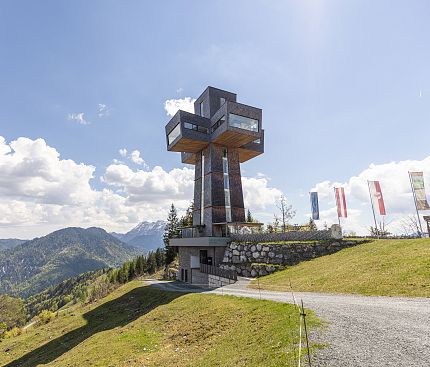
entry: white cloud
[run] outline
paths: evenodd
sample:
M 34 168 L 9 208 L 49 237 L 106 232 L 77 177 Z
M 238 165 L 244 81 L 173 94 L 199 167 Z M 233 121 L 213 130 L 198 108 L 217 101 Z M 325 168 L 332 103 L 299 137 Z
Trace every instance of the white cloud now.
M 133 150 L 128 156 L 127 154 L 128 152 L 126 148 L 123 148 L 118 151 L 120 155 L 124 158 L 128 157 L 129 160 L 138 165 L 142 165 L 145 169 L 149 168 L 145 161 L 144 160 L 140 155 L 140 151 L 138 150 Z M 115 164 L 122 163 L 122 162 L 115 159 L 113 161 Z
M 408 171 L 423 171 L 427 188 L 430 184 L 430 156 L 422 160 L 408 160 L 383 164 L 372 164 L 366 169 L 357 175 L 352 177 L 345 183 L 338 183 L 327 181 L 320 182 L 313 187 L 310 191 L 318 191 L 321 205 L 329 207 L 321 211 L 322 220 L 331 223 L 337 222 L 337 213 L 335 209 L 335 204 L 333 187 L 339 186 L 343 186 L 345 189 L 347 204 L 349 209 L 349 217 L 344 223 L 346 229 L 350 229 L 362 234 L 368 233 L 368 228 L 373 225 L 373 221 L 368 190 L 367 180 L 376 180 L 380 182 L 387 213 L 386 220 L 388 230 L 399 234 L 403 231 L 399 224 L 402 218 L 415 212 L 415 208 L 410 186 Z
M 119 151 L 119 153 L 122 157 L 126 157 L 127 155 L 127 149 L 125 148 L 121 148 L 123 149 L 119 149 L 118 153 Z
M 281 196 L 283 192 L 276 188 L 268 187 L 269 182 L 267 176 L 261 177 L 259 174 L 257 178 L 242 177 L 242 182 L 245 206 L 250 209 L 256 211 L 261 211 L 272 205 L 279 200 L 280 196 Z
M 85 115 L 82 111 L 81 113 L 72 113 L 68 115 L 68 120 L 75 121 L 82 125 L 87 125 L 91 123 L 87 120 L 86 119 Z
M 106 117 L 110 116 L 111 109 L 105 104 L 103 104 L 99 103 L 97 109 L 97 116 L 100 118 Z
M 167 205 L 172 202 L 185 210 L 189 202 L 193 196 L 194 174 L 194 170 L 186 167 L 179 169 L 174 169 L 169 172 L 165 171 L 162 167 L 158 166 L 149 171 L 139 170 L 134 171 L 125 164 L 113 164 L 108 166 L 101 180 L 108 185 L 120 188 L 126 195 L 129 201 L 134 203 L 145 202 L 150 202 Z
M 130 155 L 130 158 L 133 163 L 140 165 L 145 164 L 145 161 L 140 156 L 140 152 L 138 150 L 134 150 Z
M 189 112 L 194 113 L 194 104 L 195 100 L 190 97 L 186 97 L 182 99 L 174 99 L 166 100 L 164 104 L 164 108 L 166 111 L 167 115 L 172 116 L 174 116 L 176 112 L 180 109 Z
M 100 226 L 109 231 L 127 231 L 141 220 L 152 220 L 165 219 L 170 205 L 173 202 L 180 212 L 184 212 L 193 198 L 194 178 L 194 169 L 186 167 L 178 168 L 167 171 L 158 165 L 150 170 L 132 169 L 124 163 L 111 164 L 106 169 L 101 179 L 104 188 L 96 189 L 91 185 L 96 167 L 82 163 L 77 163 L 69 159 L 63 159 L 55 148 L 51 147 L 42 139 L 19 138 L 9 143 L 0 135 L 0 237 L 14 237 L 29 238 L 42 235 L 57 229 L 69 226 Z M 277 199 L 281 192 L 277 189 L 270 187 L 267 177 L 248 178 L 243 177 L 245 204 L 250 207 L 254 215 L 263 211 Z M 259 215 L 257 219 L 266 219 Z
M 0 139 L 0 164 L 0 197 L 12 200 L 18 198 L 28 198 L 36 202 L 45 204 L 54 203 L 65 205 L 78 203 L 86 200 L 92 191 L 89 182 L 96 168 L 90 165 L 78 164 L 71 160 L 61 160 L 57 151 L 53 148 L 48 146 L 43 139 L 33 140 L 21 137 L 7 145 L 5 138 Z

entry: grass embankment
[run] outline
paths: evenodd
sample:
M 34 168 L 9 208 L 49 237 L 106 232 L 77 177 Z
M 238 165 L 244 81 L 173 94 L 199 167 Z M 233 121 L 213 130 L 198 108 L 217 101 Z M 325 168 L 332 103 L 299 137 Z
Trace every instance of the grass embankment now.
M 58 317 L 48 324 L 28 329 L 23 335 L 0 342 L 0 365 L 13 366 L 34 366 L 38 365 L 61 366 L 197 366 L 294 366 L 294 350 L 292 346 L 291 325 L 297 338 L 298 312 L 292 305 L 227 296 L 176 293 L 157 290 L 150 286 L 142 286 L 141 282 L 133 281 L 119 288 L 107 297 L 90 305 L 74 307 L 59 313 Z M 307 322 L 311 329 L 320 322 L 311 313 Z
M 430 239 L 416 239 L 408 240 L 377 240 L 340 251 L 334 254 L 311 260 L 259 279 L 260 287 L 267 290 L 290 291 L 290 279 L 294 291 L 305 291 L 390 296 L 430 297 Z M 251 286 L 256 288 L 257 284 L 255 280 Z

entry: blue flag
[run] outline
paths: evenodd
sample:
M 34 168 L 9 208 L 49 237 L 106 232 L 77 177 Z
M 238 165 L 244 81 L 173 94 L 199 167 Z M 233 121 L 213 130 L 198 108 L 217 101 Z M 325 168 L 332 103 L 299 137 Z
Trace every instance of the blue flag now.
M 318 197 L 318 193 L 316 192 L 310 192 L 310 197 L 312 213 L 312 219 L 315 220 L 319 220 L 319 208 Z

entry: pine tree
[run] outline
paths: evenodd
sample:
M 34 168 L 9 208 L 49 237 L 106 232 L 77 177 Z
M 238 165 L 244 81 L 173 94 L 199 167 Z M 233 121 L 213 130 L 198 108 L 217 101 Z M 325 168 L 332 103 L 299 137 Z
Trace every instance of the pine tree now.
M 157 268 L 161 268 L 164 265 L 165 261 L 165 255 L 163 250 L 159 248 L 158 247 L 155 253 L 155 257 L 157 266 Z
M 136 259 L 133 259 L 133 260 L 129 262 L 129 274 L 128 279 L 130 280 L 136 277 L 136 266 L 137 264 Z
M 136 266 L 136 275 L 139 276 L 144 274 L 144 267 L 143 260 L 144 256 L 142 255 L 137 257 Z
M 141 260 L 142 264 L 142 268 L 143 270 L 142 275 L 147 273 L 148 272 L 147 257 L 143 256 L 142 256 Z
M 194 203 L 192 200 L 189 206 L 186 211 L 185 215 L 181 217 L 180 221 L 180 225 L 183 227 L 191 227 L 193 224 L 193 219 Z
M 157 268 L 157 264 L 155 254 L 154 252 L 150 252 L 147 259 L 147 270 L 149 274 L 153 274 L 155 273 Z
M 168 264 L 172 262 L 175 258 L 177 253 L 177 249 L 169 246 L 169 239 L 179 236 L 179 223 L 176 208 L 172 202 L 168 216 L 167 221 L 167 225 L 166 225 L 163 237 L 163 241 L 165 245 L 166 251 L 166 263 Z M 149 256 L 148 259 L 149 261 Z
M 254 218 L 252 216 L 250 209 L 248 209 L 247 212 L 246 222 L 250 223 L 254 222 Z

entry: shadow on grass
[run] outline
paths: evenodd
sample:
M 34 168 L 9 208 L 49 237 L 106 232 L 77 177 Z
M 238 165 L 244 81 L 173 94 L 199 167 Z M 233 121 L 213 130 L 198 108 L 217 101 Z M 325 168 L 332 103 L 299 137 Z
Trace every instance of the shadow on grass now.
M 32 367 L 49 363 L 56 359 L 93 335 L 100 332 L 118 327 L 124 326 L 161 305 L 166 304 L 177 298 L 181 297 L 184 293 L 162 291 L 153 286 L 146 286 L 137 288 L 117 298 L 107 302 L 84 314 L 83 316 L 87 322 L 84 326 L 75 329 L 45 344 L 4 366 L 5 367 L 15 367 L 19 366 Z

